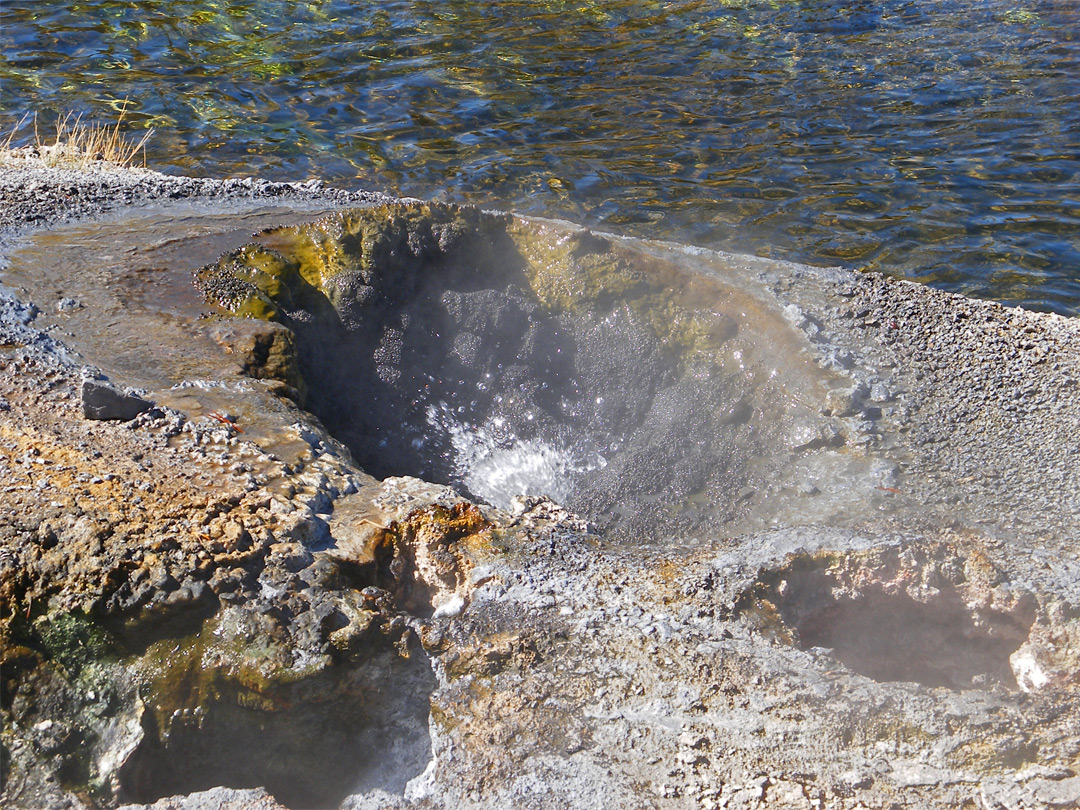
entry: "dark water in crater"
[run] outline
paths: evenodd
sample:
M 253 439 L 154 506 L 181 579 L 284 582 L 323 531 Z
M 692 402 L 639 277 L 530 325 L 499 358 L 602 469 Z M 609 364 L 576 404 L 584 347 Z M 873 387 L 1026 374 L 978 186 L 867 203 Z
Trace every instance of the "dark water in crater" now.
M 397 2 L 172 0 L 61 2 L 6 0 L 0 6 L 0 127 L 9 131 L 25 111 L 38 111 L 42 130 L 53 115 L 73 109 L 107 121 L 126 97 L 132 126 L 157 129 L 147 152 L 150 165 L 209 175 L 255 174 L 283 180 L 313 175 L 341 183 L 569 218 L 619 232 L 823 264 L 871 268 L 971 294 L 1067 313 L 1080 313 L 1080 6 L 1068 0 L 802 0 L 608 0 L 604 2 L 544 0 Z M 27 126 L 14 142 L 33 137 Z

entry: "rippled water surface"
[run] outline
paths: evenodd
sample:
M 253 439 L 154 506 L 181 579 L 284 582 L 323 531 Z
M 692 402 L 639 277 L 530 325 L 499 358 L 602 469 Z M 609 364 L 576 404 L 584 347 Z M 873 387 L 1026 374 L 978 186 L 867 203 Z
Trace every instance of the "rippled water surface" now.
M 9 132 L 25 111 L 37 111 L 41 126 L 70 109 L 107 121 L 126 97 L 133 127 L 157 129 L 147 154 L 150 165 L 212 175 L 253 174 L 285 180 L 310 176 L 405 194 L 468 201 L 597 224 L 609 230 L 818 263 L 875 269 L 973 294 L 1069 313 L 1080 313 L 1080 5 L 1070 0 L 770 0 L 613 0 L 395 1 L 167 0 L 66 2 L 5 0 L 0 5 L 0 127 Z M 14 142 L 33 137 L 26 126 Z

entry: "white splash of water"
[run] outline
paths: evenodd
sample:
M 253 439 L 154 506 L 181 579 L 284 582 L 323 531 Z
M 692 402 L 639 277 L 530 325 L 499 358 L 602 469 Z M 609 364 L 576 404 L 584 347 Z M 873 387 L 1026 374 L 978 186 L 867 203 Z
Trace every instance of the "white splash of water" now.
M 576 476 L 604 466 L 606 462 L 598 454 L 582 457 L 568 449 L 555 447 L 538 439 L 519 439 L 501 418 L 491 419 L 480 427 L 463 423 L 444 402 L 427 408 L 427 422 L 449 438 L 453 454 L 452 462 L 454 480 L 477 497 L 499 508 L 508 509 L 512 498 L 518 495 L 545 495 L 558 502 L 564 502 L 571 494 Z

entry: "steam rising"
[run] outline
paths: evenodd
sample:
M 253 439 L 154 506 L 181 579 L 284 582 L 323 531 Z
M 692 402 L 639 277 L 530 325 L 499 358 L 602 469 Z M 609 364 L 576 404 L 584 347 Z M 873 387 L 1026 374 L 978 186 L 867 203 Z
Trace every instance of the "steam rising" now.
M 834 369 L 810 363 L 806 331 L 746 284 L 745 271 L 719 257 L 660 251 L 592 234 L 437 204 L 403 204 L 339 212 L 311 223 L 269 231 L 199 272 L 200 290 L 232 314 L 279 320 L 296 336 L 298 370 L 306 385 L 306 405 L 374 477 L 412 475 L 453 487 L 504 509 L 516 495 L 546 495 L 588 520 L 609 538 L 685 542 L 731 530 L 738 523 L 851 516 L 854 499 L 875 510 L 881 495 L 871 461 L 854 441 L 861 428 L 836 414 L 862 415 L 862 394 L 851 393 L 844 408 L 823 399 L 826 392 L 861 389 Z

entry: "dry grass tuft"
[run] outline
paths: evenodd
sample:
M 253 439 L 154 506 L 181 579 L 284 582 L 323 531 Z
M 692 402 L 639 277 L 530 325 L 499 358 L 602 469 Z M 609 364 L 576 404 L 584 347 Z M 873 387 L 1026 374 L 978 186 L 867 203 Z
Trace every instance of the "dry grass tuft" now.
M 55 137 L 52 143 L 44 143 L 38 131 L 36 114 L 33 119 L 34 141 L 26 146 L 11 148 L 14 138 L 27 122 L 29 114 L 25 115 L 11 131 L 6 140 L 0 147 L 0 164 L 30 160 L 54 168 L 88 168 L 104 164 L 112 167 L 127 168 L 135 166 L 136 158 L 142 153 L 142 166 L 146 166 L 145 145 L 153 134 L 153 130 L 147 130 L 137 142 L 123 134 L 121 129 L 127 106 L 125 100 L 115 125 L 83 124 L 82 115 L 75 116 L 71 113 L 57 120 Z

